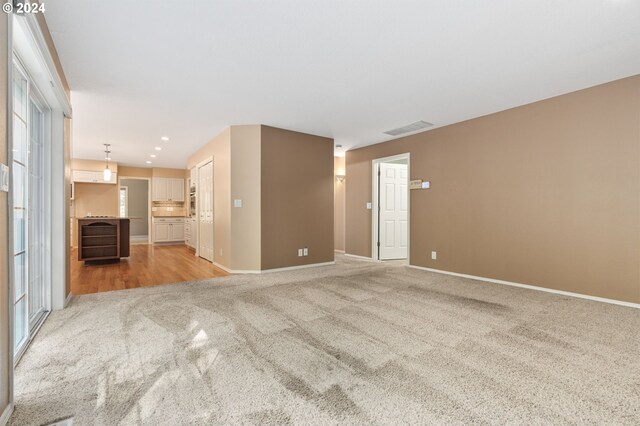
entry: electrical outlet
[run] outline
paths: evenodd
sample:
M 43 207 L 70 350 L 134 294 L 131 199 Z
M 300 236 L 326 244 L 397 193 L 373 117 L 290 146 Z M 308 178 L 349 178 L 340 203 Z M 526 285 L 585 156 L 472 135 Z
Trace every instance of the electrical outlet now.
M 303 250 L 303 256 L 308 256 L 308 249 L 306 246 Z
M 302 257 L 303 255 L 303 249 L 298 249 L 298 257 Z
M 431 254 L 431 259 L 433 260 L 437 260 L 437 253 L 436 251 L 432 251 Z

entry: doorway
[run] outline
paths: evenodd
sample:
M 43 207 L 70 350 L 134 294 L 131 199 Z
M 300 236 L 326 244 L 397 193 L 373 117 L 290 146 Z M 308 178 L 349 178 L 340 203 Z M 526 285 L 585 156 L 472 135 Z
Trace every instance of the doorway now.
M 47 223 L 50 199 L 45 185 L 48 172 L 46 159 L 50 156 L 50 144 L 46 143 L 47 134 L 45 124 L 48 111 L 45 105 L 21 64 L 16 60 L 13 66 L 12 80 L 13 98 L 11 162 L 11 217 L 12 227 L 11 240 L 14 323 L 14 362 L 18 361 L 50 310 L 50 266 L 46 251 L 50 241 L 50 228 Z
M 214 236 L 213 195 L 213 161 L 212 159 L 198 165 L 197 203 L 198 219 L 198 256 L 212 262 L 214 261 Z
M 150 202 L 149 178 L 141 178 L 119 177 L 119 217 L 128 217 L 130 220 L 130 238 L 131 244 L 148 244 L 150 240 Z
M 377 260 L 407 260 L 409 256 L 409 170 L 410 154 L 406 153 L 390 157 L 373 160 L 372 165 L 373 175 L 372 180 L 373 184 L 372 233 L 372 257 Z

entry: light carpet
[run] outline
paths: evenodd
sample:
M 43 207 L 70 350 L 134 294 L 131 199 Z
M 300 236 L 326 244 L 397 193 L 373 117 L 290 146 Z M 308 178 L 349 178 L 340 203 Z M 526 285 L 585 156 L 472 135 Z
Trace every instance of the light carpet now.
M 11 425 L 39 425 L 74 416 L 74 425 L 295 424 L 640 424 L 640 310 L 410 269 L 397 264 L 357 261 L 339 256 L 337 265 L 255 276 L 239 275 L 205 281 L 120 291 L 76 297 L 68 309 L 52 313 L 16 369 L 16 406 Z

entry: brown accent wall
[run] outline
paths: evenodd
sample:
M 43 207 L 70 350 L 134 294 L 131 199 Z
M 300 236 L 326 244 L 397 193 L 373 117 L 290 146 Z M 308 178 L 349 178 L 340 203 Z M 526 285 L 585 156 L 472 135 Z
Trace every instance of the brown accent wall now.
M 266 126 L 262 126 L 261 135 L 261 227 L 262 231 L 261 244 L 262 270 L 334 261 L 334 232 L 333 139 L 310 135 Z M 297 249 L 308 247 L 309 257 L 297 257 Z
M 8 231 L 9 233 L 8 203 L 7 192 L 0 192 L 0 416 L 9 404 L 9 389 L 10 359 L 11 347 L 9 337 L 9 277 L 8 268 L 9 248 Z M 10 37 L 9 28 L 9 19 L 11 15 L 3 13 L 0 16 L 0 163 L 8 165 L 8 119 L 7 115 L 8 99 L 8 41 Z
M 345 181 L 341 182 L 336 179 L 335 176 L 340 174 L 345 175 L 345 157 L 335 157 L 334 160 L 334 233 L 335 237 L 334 239 L 335 251 L 345 252 Z
M 640 75 L 624 79 L 453 125 L 348 152 L 346 170 L 346 248 L 348 253 L 371 256 L 371 212 L 364 207 L 371 198 L 371 160 L 405 152 L 411 152 L 410 169 L 411 179 L 431 180 L 432 189 L 411 191 L 410 236 L 410 264 L 638 303 L 640 299 Z M 431 260 L 430 251 L 438 251 L 438 260 Z

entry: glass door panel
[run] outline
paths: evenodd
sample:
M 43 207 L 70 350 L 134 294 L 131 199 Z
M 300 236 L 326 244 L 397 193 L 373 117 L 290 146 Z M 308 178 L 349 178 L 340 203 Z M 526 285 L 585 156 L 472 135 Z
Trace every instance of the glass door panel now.
M 29 136 L 29 180 L 28 225 L 29 283 L 28 287 L 29 303 L 29 331 L 37 327 L 45 312 L 46 304 L 46 291 L 44 277 L 44 252 L 45 248 L 44 229 L 45 207 L 43 147 L 43 136 L 44 116 L 42 111 L 34 99 L 30 99 Z
M 14 66 L 13 81 L 13 89 L 14 95 L 13 104 L 12 177 L 13 206 L 12 210 L 13 222 L 13 261 L 14 319 L 14 350 L 16 354 L 21 351 L 28 339 L 28 286 L 27 282 L 28 272 L 28 256 L 27 252 L 28 230 L 28 187 L 27 183 L 28 175 L 27 164 L 28 151 L 27 146 L 28 142 L 27 111 L 28 83 L 26 78 L 18 68 Z

